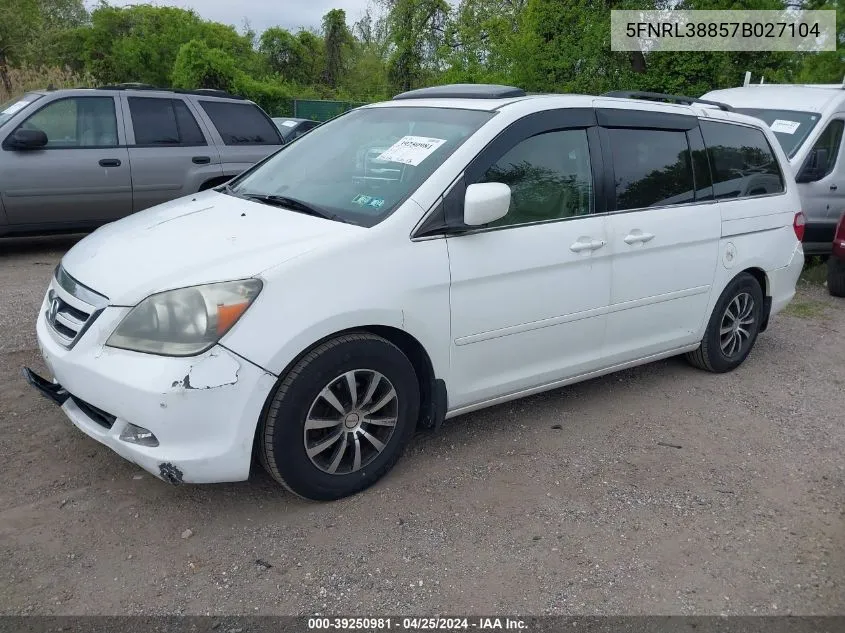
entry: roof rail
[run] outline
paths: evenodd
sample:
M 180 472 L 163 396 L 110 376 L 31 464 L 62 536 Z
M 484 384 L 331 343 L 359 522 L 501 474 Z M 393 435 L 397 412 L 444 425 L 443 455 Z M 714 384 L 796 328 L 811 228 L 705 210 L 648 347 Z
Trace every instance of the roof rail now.
M 680 95 L 675 95 L 660 93 L 633 91 L 613 91 L 602 94 L 601 96 L 608 97 L 638 99 L 669 102 L 684 105 L 702 104 L 715 106 L 724 111 L 733 111 L 732 107 L 724 103 Z
M 121 83 L 117 84 L 99 86 L 94 89 L 103 90 L 128 90 L 151 91 L 169 92 L 183 94 L 224 98 L 240 100 L 247 100 L 243 96 L 231 94 L 225 91 L 216 89 L 196 89 L 192 90 L 165 88 L 157 87 L 149 84 L 139 83 Z
M 436 98 L 496 99 L 527 96 L 524 90 L 515 87 L 491 84 L 449 84 L 438 86 L 429 87 L 408 91 L 394 96 L 393 100 Z

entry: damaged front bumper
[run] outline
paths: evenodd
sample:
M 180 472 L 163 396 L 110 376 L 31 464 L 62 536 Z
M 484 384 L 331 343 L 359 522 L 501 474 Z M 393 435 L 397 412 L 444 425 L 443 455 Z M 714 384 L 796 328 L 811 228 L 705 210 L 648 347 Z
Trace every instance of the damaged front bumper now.
M 105 347 L 103 343 L 126 312 L 126 308 L 107 308 L 70 350 L 64 347 L 52 335 L 44 315 L 46 306 L 42 306 L 36 327 L 39 346 L 47 366 L 55 378 L 52 383 L 27 369 L 25 375 L 30 384 L 59 405 L 72 423 L 89 436 L 168 483 L 210 483 L 245 480 L 249 474 L 254 434 L 265 401 L 275 383 L 276 377 L 219 345 L 200 356 L 184 358 L 164 357 Z M 137 443 L 137 427 L 152 434 L 158 445 L 147 446 Z

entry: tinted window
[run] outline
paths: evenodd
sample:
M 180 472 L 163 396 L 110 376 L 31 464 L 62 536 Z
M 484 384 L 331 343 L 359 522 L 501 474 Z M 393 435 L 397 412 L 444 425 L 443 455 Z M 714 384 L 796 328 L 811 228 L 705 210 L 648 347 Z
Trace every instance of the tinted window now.
M 685 131 L 650 130 L 646 129 L 608 129 L 612 152 L 617 209 L 621 210 L 688 203 L 695 201 L 693 173 L 689 146 Z
M 211 119 L 226 145 L 256 145 L 281 144 L 281 139 L 277 130 L 270 119 L 266 117 L 260 109 L 253 105 L 224 102 L 200 101 L 201 105 Z
M 593 205 L 591 167 L 586 130 L 565 130 L 545 133 L 526 139 L 512 148 L 485 172 L 480 182 L 498 182 L 510 185 L 512 194 L 510 207 L 507 215 L 490 226 L 504 226 L 551 220 L 589 214 Z
M 173 100 L 173 105 L 174 109 L 181 142 L 186 145 L 203 145 L 207 144 L 196 120 L 186 104 L 180 100 Z
M 710 161 L 715 197 L 721 199 L 780 193 L 785 189 L 777 161 L 763 132 L 755 128 L 733 124 L 702 121 L 700 125 Z
M 820 149 L 826 150 L 828 157 L 827 168 L 824 175 L 830 174 L 835 166 L 839 151 L 842 143 L 843 129 L 845 125 L 842 120 L 833 120 L 821 134 L 813 147 L 813 151 Z
M 761 119 L 771 128 L 787 156 L 792 158 L 820 119 L 820 115 L 808 112 L 765 109 L 735 108 L 738 112 Z
M 147 98 L 129 97 L 128 102 L 137 145 L 189 145 L 206 144 L 195 119 L 182 101 L 159 98 Z
M 46 133 L 48 140 L 47 148 L 105 147 L 116 146 L 118 141 L 114 101 L 112 97 L 76 97 L 63 99 L 50 103 L 27 119 L 20 127 L 24 129 L 37 129 Z

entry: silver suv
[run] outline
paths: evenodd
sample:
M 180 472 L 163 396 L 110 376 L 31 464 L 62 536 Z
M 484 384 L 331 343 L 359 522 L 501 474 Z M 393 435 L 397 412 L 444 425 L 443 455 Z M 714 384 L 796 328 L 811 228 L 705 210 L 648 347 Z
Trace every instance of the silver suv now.
M 81 230 L 90 229 L 157 204 L 219 185 L 277 150 L 284 143 L 270 117 L 253 102 L 218 91 L 208 90 L 185 92 L 121 85 L 101 88 L 30 92 L 0 107 L 0 236 Z

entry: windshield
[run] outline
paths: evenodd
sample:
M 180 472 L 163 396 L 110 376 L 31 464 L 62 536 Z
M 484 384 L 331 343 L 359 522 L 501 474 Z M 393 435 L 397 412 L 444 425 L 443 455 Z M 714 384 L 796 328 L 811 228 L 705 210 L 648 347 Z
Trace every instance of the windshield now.
M 28 105 L 41 97 L 41 95 L 34 93 L 30 93 L 19 97 L 17 97 L 0 105 L 0 125 L 2 125 L 18 112 Z
M 735 108 L 735 111 L 763 120 L 775 134 L 783 150 L 789 158 L 793 157 L 817 123 L 820 118 L 819 114 L 807 112 L 767 109 Z
M 392 107 L 388 108 L 364 108 L 352 111 L 313 129 L 236 182 L 230 189 L 233 194 L 254 197 L 277 196 L 298 201 L 300 209 L 307 205 L 343 221 L 369 227 L 384 219 L 424 182 L 445 159 L 471 135 L 493 116 L 491 112 L 431 107 Z

